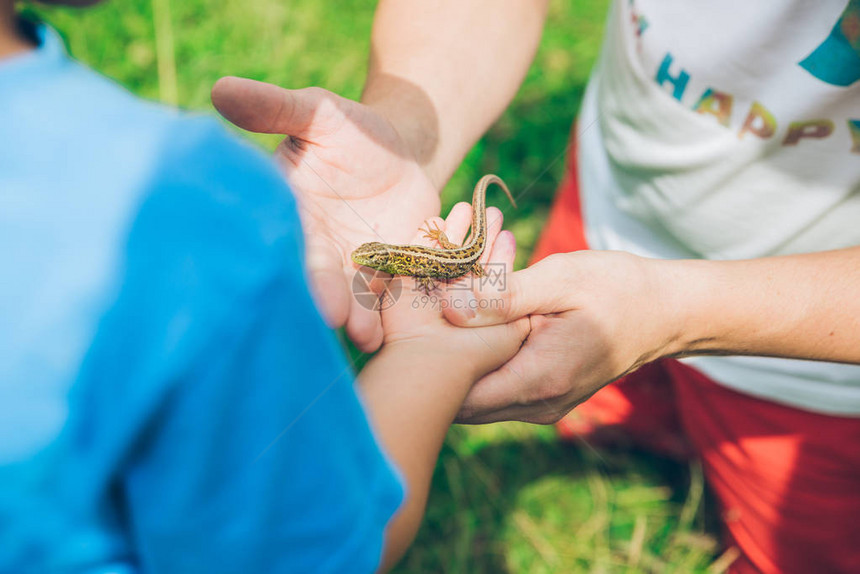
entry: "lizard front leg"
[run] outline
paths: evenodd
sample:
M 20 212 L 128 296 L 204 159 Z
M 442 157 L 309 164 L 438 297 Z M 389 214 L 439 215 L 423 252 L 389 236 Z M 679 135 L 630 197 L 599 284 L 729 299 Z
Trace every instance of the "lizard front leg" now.
M 433 228 L 430 227 L 430 223 L 427 223 L 427 229 L 420 229 L 425 232 L 423 236 L 437 242 L 440 247 L 444 249 L 454 249 L 460 247 L 460 246 L 450 241 L 444 231 L 441 230 L 436 222 L 433 223 Z M 486 273 L 481 263 L 477 261 L 469 270 L 477 277 L 485 277 Z
M 450 241 L 444 231 L 441 230 L 436 222 L 433 222 L 433 228 L 431 228 L 430 223 L 427 223 L 427 229 L 421 229 L 424 233 L 424 237 L 428 238 L 436 242 L 442 249 L 452 249 L 457 248 L 460 246 Z

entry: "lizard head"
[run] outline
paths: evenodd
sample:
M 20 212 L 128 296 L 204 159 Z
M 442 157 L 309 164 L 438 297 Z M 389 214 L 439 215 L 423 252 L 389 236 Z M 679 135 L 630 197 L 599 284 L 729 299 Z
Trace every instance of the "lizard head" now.
M 378 242 L 371 242 L 363 244 L 351 253 L 351 257 L 354 262 L 360 265 L 387 272 L 391 272 L 390 265 L 391 255 L 389 249 L 385 244 Z

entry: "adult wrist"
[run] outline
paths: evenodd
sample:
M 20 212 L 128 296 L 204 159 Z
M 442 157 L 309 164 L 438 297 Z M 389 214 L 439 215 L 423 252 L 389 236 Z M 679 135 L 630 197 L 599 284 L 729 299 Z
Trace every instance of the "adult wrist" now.
M 700 354 L 712 354 L 717 352 L 721 319 L 731 314 L 732 309 L 722 309 L 718 295 L 721 289 L 718 262 L 695 260 L 658 261 L 657 266 L 661 278 L 663 307 L 667 318 L 664 332 L 665 342 L 660 356 L 677 357 L 690 356 Z
M 438 166 L 440 134 L 439 119 L 434 105 L 426 91 L 416 84 L 398 76 L 379 73 L 370 73 L 364 89 L 360 101 L 389 122 L 404 146 L 400 152 L 406 154 L 420 166 L 437 189 L 441 189 L 445 182 L 444 170 Z

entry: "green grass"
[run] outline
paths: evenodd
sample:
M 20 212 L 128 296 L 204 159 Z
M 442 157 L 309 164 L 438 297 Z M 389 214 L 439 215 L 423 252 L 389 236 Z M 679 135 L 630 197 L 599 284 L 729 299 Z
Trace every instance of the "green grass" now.
M 681 467 L 644 454 L 597 452 L 584 445 L 559 444 L 550 428 L 508 423 L 481 427 L 455 427 L 450 433 L 435 473 L 427 519 L 414 546 L 398 568 L 398 572 L 510 573 L 573 572 L 700 572 L 720 570 L 711 512 L 698 466 Z M 110 2 L 86 11 L 38 8 L 38 12 L 60 29 L 74 55 L 145 98 L 159 99 L 196 110 L 210 110 L 209 88 L 220 75 L 241 75 L 290 87 L 318 85 L 355 99 L 362 89 L 374 2 L 356 0 L 223 0 L 217 3 L 200 0 L 125 0 Z M 599 46 L 607 1 L 554 0 L 541 49 L 521 91 L 505 115 L 472 150 L 443 193 L 444 210 L 470 196 L 472 184 L 485 172 L 497 172 L 517 191 L 527 190 L 516 212 L 506 209 L 508 227 L 514 231 L 520 246 L 519 265 L 523 265 L 536 242 L 563 173 L 568 134 Z M 270 150 L 279 140 L 272 136 L 252 136 Z

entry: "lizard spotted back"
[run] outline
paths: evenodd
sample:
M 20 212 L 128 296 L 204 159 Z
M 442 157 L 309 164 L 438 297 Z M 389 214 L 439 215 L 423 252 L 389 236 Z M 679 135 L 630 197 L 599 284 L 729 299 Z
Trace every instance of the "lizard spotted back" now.
M 430 278 L 447 279 L 460 277 L 472 271 L 479 275 L 483 274 L 479 260 L 486 246 L 487 236 L 486 198 L 487 188 L 494 183 L 503 189 L 514 207 L 516 203 L 508 187 L 498 176 L 490 174 L 481 178 L 474 188 L 472 202 L 473 211 L 470 238 L 461 246 L 451 243 L 441 230 L 428 230 L 427 236 L 436 240 L 441 247 L 435 248 L 413 245 L 395 245 L 376 242 L 365 243 L 356 249 L 351 256 L 356 263 L 396 275 L 404 275 L 422 278 Z

